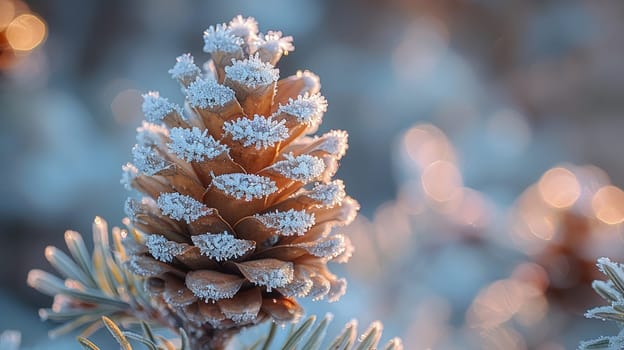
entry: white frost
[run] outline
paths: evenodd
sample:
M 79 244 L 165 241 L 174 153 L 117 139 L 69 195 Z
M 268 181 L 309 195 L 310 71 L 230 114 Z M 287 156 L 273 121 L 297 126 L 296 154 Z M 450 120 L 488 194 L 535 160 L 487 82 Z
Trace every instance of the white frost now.
M 339 300 L 346 292 L 347 286 L 347 282 L 345 278 L 340 278 L 330 282 L 330 289 L 328 293 L 328 301 L 331 302 L 335 302 Z
M 314 213 L 308 213 L 303 210 L 299 211 L 292 209 L 285 211 L 278 211 L 262 214 L 256 214 L 255 217 L 268 227 L 276 230 L 280 235 L 287 236 L 297 235 L 301 236 L 307 232 L 309 228 L 315 224 L 315 218 Z
M 173 79 L 177 79 L 181 80 L 188 79 L 193 79 L 201 73 L 200 68 L 196 65 L 195 65 L 193 56 L 188 53 L 177 57 L 176 59 L 176 63 L 173 68 L 168 71 L 171 75 Z
M 266 266 L 262 266 L 262 260 L 257 260 L 255 261 L 250 261 L 249 264 L 245 264 L 244 269 L 249 280 L 251 282 L 257 285 L 265 286 L 268 293 L 274 288 L 284 287 L 294 279 L 294 266 L 292 262 L 284 262 L 276 266 L 269 268 Z M 256 262 L 260 264 L 254 266 Z
M 207 108 L 212 108 L 222 106 L 231 101 L 235 98 L 235 92 L 228 87 L 217 83 L 216 81 L 198 78 L 190 84 L 186 90 L 187 98 L 191 106 L 204 109 Z
M 171 129 L 170 136 L 171 142 L 167 144 L 170 151 L 175 154 L 178 158 L 186 160 L 187 162 L 196 161 L 203 161 L 206 159 L 213 159 L 222 154 L 228 152 L 228 147 L 218 142 L 209 134 L 207 129 L 203 131 L 196 127 L 190 129 L 178 127 Z
M 310 95 L 306 92 L 303 96 L 299 96 L 295 99 L 289 98 L 288 104 L 284 105 L 280 105 L 277 113 L 285 113 L 293 116 L 297 118 L 299 122 L 304 123 L 309 126 L 317 126 L 321 123 L 323 114 L 327 111 L 327 102 L 325 98 L 318 93 Z
M 237 324 L 245 324 L 249 323 L 253 321 L 257 318 L 257 313 L 249 312 L 245 311 L 241 312 L 233 312 L 225 311 L 224 314 L 225 316 L 233 321 Z
M 305 154 L 294 156 L 291 153 L 285 156 L 286 159 L 275 163 L 275 164 L 270 167 L 290 179 L 302 182 L 309 182 L 320 176 L 325 169 L 325 164 L 320 158 Z
M 186 245 L 180 243 L 167 240 L 163 235 L 150 234 L 147 238 L 145 243 L 151 255 L 156 259 L 163 262 L 172 262 L 174 257 L 182 253 L 187 247 Z
M 151 147 L 137 144 L 133 147 L 132 151 L 133 157 L 133 162 L 137 169 L 142 172 L 148 175 L 154 175 L 159 172 L 169 167 L 170 164 L 162 157 Z
M 255 88 L 259 86 L 264 86 L 272 83 L 278 80 L 279 76 L 279 70 L 269 63 L 264 62 L 256 55 L 255 55 L 243 60 L 233 60 L 233 64 L 225 67 L 226 77 L 231 80 L 251 88 Z
M 309 253 L 322 258 L 333 258 L 339 255 L 345 251 L 345 239 L 343 235 L 334 235 L 334 236 L 323 238 L 315 242 L 312 242 L 308 244 L 305 244 L 305 248 Z
M 335 180 L 327 184 L 321 183 L 316 184 L 311 191 L 306 194 L 306 196 L 312 199 L 316 200 L 320 202 L 325 206 L 330 207 L 341 204 L 344 199 L 346 195 L 343 180 Z
M 250 201 L 255 198 L 262 198 L 277 191 L 276 183 L 269 179 L 269 178 L 257 175 L 240 173 L 230 173 L 213 177 L 212 185 L 226 194 L 235 198 L 238 199 L 244 198 L 246 201 Z
M 318 274 L 311 276 L 311 278 L 313 285 L 308 295 L 315 301 L 322 300 L 329 292 L 331 288 L 331 285 L 329 280 L 321 275 Z
M 124 211 L 126 215 L 131 221 L 135 221 L 137 213 L 141 211 L 141 206 L 139 202 L 135 199 L 130 197 L 128 197 L 125 202 L 124 205 Z
M 255 115 L 254 119 L 240 118 L 232 122 L 228 122 L 224 123 L 223 128 L 224 132 L 232 135 L 232 139 L 236 141 L 240 140 L 245 147 L 253 145 L 258 149 L 271 147 L 280 142 L 288 138 L 288 129 L 285 125 L 285 120 L 279 122 L 273 121 L 271 117 L 267 118 L 259 115 Z
M 243 256 L 255 247 L 255 242 L 241 239 L 237 239 L 232 235 L 226 232 L 224 232 L 217 234 L 213 234 L 209 233 L 191 236 L 191 238 L 195 246 L 199 248 L 201 254 L 209 257 L 217 261 L 225 261 Z
M 137 128 L 137 132 L 136 139 L 138 144 L 146 146 L 156 145 L 161 143 L 162 139 L 169 135 L 169 131 L 164 125 L 160 124 L 151 123 L 146 121 L 142 121 L 141 127 Z
M 268 31 L 266 35 L 259 37 L 256 44 L 259 49 L 263 49 L 273 54 L 283 54 L 294 51 L 293 38 L 292 36 L 287 36 L 283 37 L 281 31 Z
M 346 131 L 340 130 L 331 130 L 331 131 L 321 136 L 317 145 L 314 149 L 323 151 L 333 155 L 338 159 L 342 158 L 345 154 L 348 147 L 348 135 Z
M 243 39 L 235 35 L 227 25 L 223 24 L 217 24 L 219 25 L 209 27 L 203 34 L 204 44 L 203 51 L 209 53 L 220 52 L 233 53 L 238 51 L 244 43 Z
M 162 193 L 157 200 L 158 207 L 161 209 L 162 213 L 176 220 L 183 220 L 190 223 L 196 220 L 200 217 L 211 214 L 212 210 L 208 208 L 202 203 L 192 198 L 192 197 L 175 192 L 171 193 Z
M 307 296 L 311 289 L 313 285 L 312 281 L 307 278 L 298 279 L 295 277 L 292 281 L 283 287 L 278 290 L 283 294 L 288 297 L 303 297 Z
M 202 276 L 203 270 L 188 272 L 185 285 L 192 291 L 194 295 L 207 301 L 212 300 L 228 299 L 234 297 L 242 285 L 244 281 L 243 279 L 232 279 L 233 276 L 211 271 L 210 276 Z
M 256 20 L 252 17 L 248 17 L 244 18 L 240 14 L 232 19 L 229 23 L 229 28 L 232 34 L 238 37 L 243 38 L 248 40 L 255 38 L 258 32 L 258 24 Z
M 146 94 L 142 95 L 143 99 L 142 110 L 147 120 L 154 123 L 160 123 L 164 117 L 173 112 L 176 111 L 182 116 L 181 110 L 178 106 L 173 103 L 169 102 L 168 98 L 161 97 L 157 91 L 151 91 Z

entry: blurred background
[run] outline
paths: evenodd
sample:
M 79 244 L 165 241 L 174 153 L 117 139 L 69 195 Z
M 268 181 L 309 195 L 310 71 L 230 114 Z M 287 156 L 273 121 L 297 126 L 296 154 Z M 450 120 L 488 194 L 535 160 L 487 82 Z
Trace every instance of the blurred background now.
M 369 0 L 323 1 L 291 0 L 167 1 L 0 0 L 0 161 L 2 165 L 0 216 L 0 328 L 21 330 L 23 348 L 77 347 L 71 336 L 49 342 L 46 333 L 53 325 L 38 321 L 37 309 L 50 304 L 50 299 L 26 287 L 26 272 L 33 267 L 51 270 L 42 255 L 46 245 L 63 246 L 63 231 L 72 228 L 89 237 L 92 218 L 98 214 L 115 226 L 121 223 L 126 192 L 119 183 L 122 164 L 129 160 L 135 132 L 142 118 L 140 94 L 154 88 L 166 96 L 181 99 L 178 84 L 166 74 L 178 55 L 188 52 L 203 61 L 201 34 L 209 25 L 228 21 L 238 13 L 258 19 L 261 31 L 276 29 L 294 37 L 296 49 L 279 66 L 283 77 L 306 68 L 319 75 L 329 106 L 321 130 L 344 129 L 350 133 L 350 147 L 337 177 L 345 180 L 349 194 L 361 201 L 362 215 L 347 229 L 357 249 L 350 264 L 333 268 L 349 280 L 348 294 L 335 304 L 305 302 L 308 314 L 335 313 L 334 327 L 356 317 L 362 326 L 377 318 L 385 323 L 384 338 L 402 336 L 407 349 L 524 349 L 556 350 L 575 348 L 579 340 L 617 332 L 614 325 L 583 319 L 585 309 L 602 303 L 591 291 L 591 280 L 602 277 L 593 265 L 599 255 L 624 260 L 621 226 L 624 221 L 624 164 L 621 160 L 624 128 L 624 1 Z

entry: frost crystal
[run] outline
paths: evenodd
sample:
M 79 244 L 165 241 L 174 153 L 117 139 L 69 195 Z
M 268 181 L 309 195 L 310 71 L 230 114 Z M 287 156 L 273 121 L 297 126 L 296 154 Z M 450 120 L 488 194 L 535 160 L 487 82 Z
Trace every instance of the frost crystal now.
M 258 24 L 256 20 L 252 17 L 243 18 L 240 14 L 230 21 L 229 28 L 232 34 L 239 37 L 243 38 L 254 37 L 258 32 Z
M 186 279 L 186 285 L 193 293 L 195 295 L 206 300 L 212 299 L 213 300 L 228 299 L 234 297 L 242 285 L 244 280 L 236 276 L 225 274 L 219 272 L 206 270 L 201 270 L 197 271 L 188 272 Z
M 238 51 L 244 43 L 243 39 L 235 35 L 230 28 L 229 28 L 224 24 L 217 24 L 219 25 L 209 27 L 203 34 L 204 44 L 203 51 L 209 53 L 220 52 L 233 53 Z
M 306 233 L 308 229 L 315 224 L 315 217 L 313 213 L 308 213 L 303 210 L 299 211 L 291 209 L 283 212 L 278 211 L 262 214 L 256 214 L 255 217 L 268 227 L 276 230 L 280 235 L 287 236 L 298 235 L 300 236 Z
M 222 154 L 228 152 L 228 147 L 220 143 L 210 136 L 207 129 L 203 131 L 196 127 L 189 129 L 176 127 L 171 129 L 170 136 L 171 142 L 167 144 L 169 150 L 175 154 L 178 158 L 186 160 L 187 162 L 196 161 L 202 161 L 206 159 L 213 159 Z
M 312 281 L 313 281 L 313 285 L 309 293 L 313 300 L 316 301 L 323 299 L 327 294 L 330 291 L 331 287 L 330 283 L 327 279 L 320 275 L 316 275 L 311 277 Z
M 320 141 L 316 147 L 317 150 L 321 150 L 336 156 L 338 158 L 342 158 L 345 154 L 348 147 L 348 135 L 346 131 L 340 130 L 333 130 L 323 135 L 320 139 Z
M 323 113 L 327 112 L 327 102 L 325 98 L 319 94 L 310 95 L 306 93 L 302 96 L 298 96 L 295 100 L 289 97 L 289 103 L 283 106 L 279 106 L 278 113 L 285 113 L 294 116 L 302 123 L 304 123 L 309 126 L 321 124 Z
M 141 206 L 139 202 L 135 199 L 130 197 L 126 199 L 124 206 L 124 211 L 128 218 L 133 222 L 136 218 L 137 213 L 141 211 Z
M 224 312 L 225 316 L 233 321 L 238 324 L 245 324 L 251 322 L 256 319 L 257 315 L 257 313 L 247 312 L 241 312 L 243 313 L 235 312 L 229 312 L 228 311 Z
M 286 159 L 275 163 L 272 168 L 276 170 L 283 175 L 293 180 L 303 182 L 308 182 L 318 177 L 325 170 L 325 165 L 323 161 L 316 157 L 305 154 L 294 157 L 291 153 L 285 156 Z
M 177 111 L 182 117 L 182 114 L 179 107 L 172 103 L 166 98 L 161 97 L 157 91 L 151 91 L 146 94 L 142 95 L 143 99 L 142 110 L 146 118 L 149 122 L 158 123 L 162 122 L 163 118 L 174 111 Z
M 330 291 L 328 293 L 328 301 L 330 302 L 334 302 L 339 300 L 339 298 L 343 296 L 346 292 L 347 286 L 347 282 L 345 278 L 340 278 L 331 283 Z
M 189 196 L 180 194 L 176 192 L 171 193 L 162 193 L 157 200 L 158 207 L 162 210 L 162 213 L 176 220 L 185 220 L 188 224 L 196 220 L 200 217 L 211 214 L 212 210 L 208 208 L 202 203 Z
M 293 262 L 286 262 L 276 261 L 281 264 L 269 267 L 263 265 L 264 261 L 260 260 L 256 260 L 254 261 L 250 261 L 243 267 L 250 282 L 261 286 L 265 286 L 268 293 L 274 288 L 284 287 L 293 280 L 294 274 Z
M 148 236 L 145 243 L 150 253 L 154 258 L 163 262 L 172 262 L 174 257 L 180 254 L 187 248 L 185 245 L 175 242 L 167 240 L 164 236 L 152 234 Z
M 186 91 L 189 103 L 192 107 L 196 107 L 204 109 L 207 108 L 213 108 L 219 106 L 223 106 L 235 98 L 235 92 L 228 87 L 217 83 L 216 81 L 210 80 L 205 80 L 201 78 L 198 78 L 189 85 Z
M 280 289 L 281 293 L 288 297 L 305 297 L 310 291 L 313 285 L 312 280 L 305 278 L 303 279 L 294 279 L 289 283 Z
M 261 62 L 263 61 L 256 55 L 244 60 L 233 60 L 233 65 L 225 67 L 226 77 L 231 80 L 252 88 L 267 85 L 278 80 L 279 76 L 279 70 L 269 63 Z
M 592 318 L 599 319 L 604 321 L 608 320 L 608 318 L 604 316 L 609 315 L 618 314 L 618 311 L 614 310 L 614 306 L 599 306 L 601 307 L 596 307 L 591 309 L 587 311 L 584 315 L 586 318 Z M 623 304 L 621 303 L 612 303 L 622 308 Z
M 209 233 L 191 236 L 194 245 L 200 249 L 201 254 L 209 257 L 217 261 L 224 261 L 240 257 L 244 255 L 255 247 L 255 242 L 241 239 L 237 239 L 232 235 L 226 232 L 224 232 L 217 234 L 213 234 Z
M 144 121 L 143 120 L 141 127 L 137 128 L 137 133 L 136 137 L 137 143 L 141 145 L 148 146 L 159 144 L 163 138 L 168 136 L 169 132 L 165 126 Z
M 128 163 L 122 166 L 122 176 L 120 182 L 124 187 L 126 189 L 129 191 L 133 191 L 132 183 L 134 180 L 138 175 L 138 170 L 132 163 Z
M 327 258 L 332 258 L 337 256 L 344 252 L 345 248 L 345 240 L 344 236 L 340 235 L 336 235 L 331 237 L 325 238 L 313 243 L 306 248 L 310 253 L 318 257 Z
M 294 51 L 295 47 L 292 43 L 294 37 L 290 36 L 282 37 L 282 31 L 268 31 L 266 35 L 262 38 L 258 38 L 256 45 L 261 48 L 273 53 L 279 53 L 277 52 L 285 53 Z
M 132 150 L 133 158 L 133 162 L 137 168 L 137 169 L 146 174 L 151 176 L 165 169 L 169 166 L 168 162 L 158 154 L 156 152 L 152 147 L 145 146 L 136 144 Z
M 246 201 L 250 201 L 255 198 L 262 198 L 277 191 L 276 183 L 266 177 L 256 175 L 240 173 L 231 173 L 229 174 L 224 174 L 214 177 L 212 183 L 216 188 L 222 191 L 226 194 L 234 197 L 238 199 L 244 198 Z
M 194 64 L 194 60 L 193 56 L 188 53 L 180 56 L 176 58 L 176 63 L 173 68 L 168 71 L 174 79 L 181 79 L 179 80 L 187 79 L 191 79 L 195 77 L 201 73 L 200 68 Z
M 288 137 L 288 129 L 285 125 L 285 120 L 279 122 L 273 121 L 271 117 L 267 118 L 263 116 L 255 115 L 254 119 L 240 118 L 235 121 L 223 123 L 223 131 L 232 135 L 232 139 L 236 141 L 241 140 L 245 148 L 254 144 L 256 149 L 266 148 L 274 146 L 275 144 L 284 140 Z
M 344 199 L 346 195 L 344 187 L 344 184 L 342 180 L 335 180 L 331 182 L 326 184 L 320 183 L 316 184 L 312 190 L 306 194 L 310 198 L 316 200 L 320 202 L 325 206 L 332 207 L 341 203 Z
M 602 257 L 597 260 L 597 266 L 602 273 L 606 275 L 608 275 L 607 270 L 611 270 L 613 271 L 622 273 L 623 268 L 622 265 L 616 262 L 611 261 L 608 257 Z
M 301 93 L 314 93 L 320 90 L 321 85 L 319 76 L 307 70 L 303 71 L 297 71 L 296 76 L 298 79 L 302 79 L 304 83 L 304 87 Z

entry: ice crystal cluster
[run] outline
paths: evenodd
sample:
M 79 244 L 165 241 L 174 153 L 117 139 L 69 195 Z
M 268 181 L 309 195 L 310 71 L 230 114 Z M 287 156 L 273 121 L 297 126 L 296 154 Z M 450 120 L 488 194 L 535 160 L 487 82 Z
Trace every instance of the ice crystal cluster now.
M 597 280 L 593 282 L 592 286 L 598 295 L 607 301 L 610 305 L 595 307 L 584 314 L 588 318 L 594 318 L 604 321 L 609 320 L 617 322 L 622 326 L 624 325 L 624 265 L 614 262 L 607 258 L 600 258 L 597 263 L 599 270 L 609 278 L 605 281 Z M 624 329 L 614 336 L 603 336 L 596 339 L 580 342 L 579 350 L 599 349 L 616 350 L 624 349 Z
M 281 79 L 276 63 L 293 49 L 292 38 L 275 31 L 261 34 L 254 19 L 238 16 L 229 23 L 209 27 L 204 33 L 204 49 L 212 58 L 200 68 L 190 54 L 180 55 L 169 72 L 181 85 L 185 98 L 182 106 L 154 91 L 145 94 L 142 108 L 146 119 L 138 130 L 137 143 L 132 150 L 133 161 L 123 166 L 122 183 L 134 193 L 125 203 L 130 227 L 143 234 L 141 239 L 123 241 L 129 256 L 126 265 L 133 273 L 144 278 L 150 295 L 158 300 L 198 344 L 266 319 L 282 322 L 296 321 L 303 312 L 295 298 L 302 297 L 335 301 L 345 292 L 346 282 L 329 271 L 327 262 L 345 262 L 351 254 L 350 240 L 333 229 L 353 221 L 359 207 L 357 202 L 345 194 L 343 182 L 332 178 L 347 147 L 347 134 L 343 131 L 333 131 L 314 137 L 328 104 L 320 92 L 319 77 L 305 70 Z

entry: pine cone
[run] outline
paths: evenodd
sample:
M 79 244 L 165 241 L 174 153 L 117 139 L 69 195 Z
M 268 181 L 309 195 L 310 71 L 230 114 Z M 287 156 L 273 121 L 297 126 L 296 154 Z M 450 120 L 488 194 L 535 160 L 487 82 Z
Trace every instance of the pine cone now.
M 132 226 L 146 235 L 143 243 L 125 242 L 132 254 L 127 266 L 135 273 L 147 278 L 147 288 L 181 319 L 185 328 L 211 337 L 271 318 L 278 322 L 295 321 L 303 311 L 293 297 L 336 300 L 345 292 L 346 282 L 332 274 L 327 268 L 328 261 L 345 262 L 352 251 L 348 238 L 331 230 L 353 221 L 359 206 L 355 200 L 345 195 L 343 182 L 332 178 L 347 147 L 347 134 L 343 131 L 331 131 L 321 136 L 305 136 L 317 131 L 328 103 L 320 93 L 319 77 L 307 71 L 279 80 L 279 70 L 274 67 L 281 57 L 294 49 L 291 37 L 283 37 L 281 31 L 260 35 L 254 19 L 238 16 L 229 23 L 210 27 L 204 34 L 205 50 L 213 58 L 200 69 L 189 54 L 181 55 L 170 72 L 173 78 L 179 81 L 186 96 L 183 109 L 153 91 L 144 96 L 143 111 L 147 120 L 138 130 L 137 143 L 132 150 L 134 161 L 125 165 L 122 183 L 145 194 L 141 200 L 127 199 L 126 211 Z

